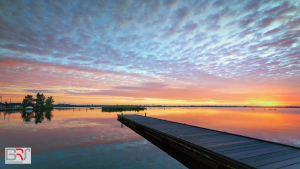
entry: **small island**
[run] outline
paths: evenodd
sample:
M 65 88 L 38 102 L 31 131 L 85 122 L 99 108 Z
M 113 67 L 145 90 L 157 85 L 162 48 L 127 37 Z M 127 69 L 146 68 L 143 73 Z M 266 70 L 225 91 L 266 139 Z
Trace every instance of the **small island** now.
M 31 95 L 27 95 L 23 100 L 20 108 L 11 108 L 8 103 L 4 103 L 5 107 L 6 108 L 0 109 L 2 111 L 19 110 L 24 110 L 41 109 L 53 109 L 53 105 L 54 101 L 53 97 L 51 96 L 46 99 L 45 95 L 43 94 L 37 93 L 36 98 L 32 98 L 34 97 Z
M 145 110 L 148 108 L 137 106 L 102 106 L 102 112 L 114 112 L 129 111 L 138 111 Z

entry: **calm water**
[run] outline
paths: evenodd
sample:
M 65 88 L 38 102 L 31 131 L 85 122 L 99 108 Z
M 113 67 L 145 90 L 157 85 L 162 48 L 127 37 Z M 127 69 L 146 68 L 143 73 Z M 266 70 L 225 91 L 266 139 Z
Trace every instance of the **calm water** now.
M 121 124 L 117 120 L 117 113 L 105 113 L 96 108 L 92 110 L 83 108 L 75 109 L 56 109 L 50 112 L 36 113 L 28 113 L 14 112 L 8 113 L 1 112 L 0 121 L 0 168 L 64 168 L 68 167 L 77 168 L 89 167 L 106 168 L 185 168 L 182 164 L 177 161 L 125 126 L 121 129 Z M 148 110 L 137 112 L 122 112 L 127 115 L 133 113 L 144 115 L 146 111 L 148 116 L 155 117 L 212 129 L 264 139 L 300 147 L 300 109 L 281 109 L 277 108 L 277 110 L 241 108 L 148 108 Z M 32 165 L 4 165 L 4 147 L 31 147 L 32 151 Z

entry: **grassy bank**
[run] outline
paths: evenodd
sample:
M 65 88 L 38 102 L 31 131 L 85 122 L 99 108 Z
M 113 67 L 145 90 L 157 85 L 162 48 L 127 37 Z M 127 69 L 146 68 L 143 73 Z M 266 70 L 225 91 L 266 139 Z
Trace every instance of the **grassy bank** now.
M 135 106 L 102 106 L 102 112 L 114 112 L 118 111 L 116 112 L 125 111 L 135 111 L 146 110 L 146 108 L 145 107 Z

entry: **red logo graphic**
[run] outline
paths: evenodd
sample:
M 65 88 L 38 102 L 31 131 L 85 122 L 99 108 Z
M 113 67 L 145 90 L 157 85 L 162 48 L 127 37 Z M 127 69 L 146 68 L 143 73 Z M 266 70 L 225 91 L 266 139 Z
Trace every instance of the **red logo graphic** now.
M 17 153 L 16 155 L 20 156 L 21 160 L 24 161 L 23 156 L 21 154 Z M 24 152 L 22 148 L 16 148 L 16 151 L 19 151 L 17 150 L 22 151 L 22 154 Z

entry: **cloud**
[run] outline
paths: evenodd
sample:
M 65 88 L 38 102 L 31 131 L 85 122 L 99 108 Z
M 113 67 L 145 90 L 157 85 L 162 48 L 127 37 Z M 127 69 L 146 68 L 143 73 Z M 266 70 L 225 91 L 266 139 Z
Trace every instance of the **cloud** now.
M 280 44 L 279 46 L 284 47 L 289 47 L 293 44 L 299 41 L 296 39 L 292 39 L 287 41 L 286 41 Z
M 266 36 L 270 35 L 275 34 L 281 30 L 281 28 L 275 28 L 269 31 L 264 34 Z
M 258 8 L 260 4 L 260 0 L 254 0 L 246 2 L 245 7 L 246 10 L 253 10 Z
M 214 2 L 213 5 L 219 7 L 223 7 L 226 3 L 226 1 L 224 0 L 218 0 Z
M 176 21 L 180 23 L 181 22 L 188 16 L 189 12 L 188 8 L 184 7 L 182 8 L 177 9 L 177 12 L 176 10 L 175 15 Z
M 177 100 L 190 100 L 195 99 L 199 100 L 205 97 L 211 93 L 212 93 L 212 91 L 204 90 L 203 89 L 198 87 L 198 88 L 179 87 L 173 88 L 172 86 L 162 83 L 153 82 L 147 83 L 141 83 L 140 85 L 134 86 L 116 86 L 109 90 L 87 91 L 76 91 L 78 92 L 70 91 L 66 90 L 65 93 L 68 94 L 72 95 L 97 96 L 119 96 L 124 97 L 141 98 L 139 99 L 146 98 L 160 99 Z
M 150 1 L 78 1 L 74 2 L 62 1 L 33 1 L 25 0 L 21 2 L 7 1 L 0 1 L 0 48 L 1 82 L 6 85 L 13 82 L 26 83 L 29 87 L 31 82 L 20 81 L 27 74 L 31 74 L 30 80 L 38 83 L 40 78 L 56 86 L 61 84 L 65 87 L 72 86 L 79 88 L 84 86 L 84 82 L 75 82 L 79 80 L 88 79 L 88 84 L 95 90 L 100 90 L 104 93 L 104 88 L 99 88 L 98 82 L 105 86 L 105 92 L 117 95 L 114 90 L 123 92 L 125 96 L 129 92 L 148 89 L 144 83 L 156 81 L 162 82 L 190 84 L 195 86 L 204 83 L 205 85 L 227 81 L 257 81 L 261 82 L 269 80 L 285 81 L 290 78 L 299 78 L 299 12 L 299 3 L 295 1 L 227 1 L 220 0 L 208 1 L 182 1 L 172 0 Z M 12 72 L 17 79 L 8 77 Z M 151 84 L 157 88 L 162 90 L 157 84 Z M 144 84 L 140 86 L 136 84 Z
M 263 19 L 262 20 L 259 26 L 260 27 L 265 27 L 269 26 L 272 22 L 276 20 L 277 19 L 272 17 L 268 17 Z
M 94 60 L 92 58 L 88 58 L 83 56 L 74 56 L 66 58 L 69 60 L 82 61 L 89 61 Z
M 289 24 L 287 25 L 289 25 L 291 29 L 295 29 L 299 28 L 300 22 L 300 18 L 296 19 L 292 20 L 294 21 L 289 22 Z
M 198 25 L 195 23 L 189 23 L 184 26 L 184 30 L 187 32 L 191 32 L 196 29 Z
M 55 93 L 55 91 L 49 90 L 43 90 L 29 89 L 24 90 L 27 92 L 34 93 Z
M 148 90 L 154 90 L 163 89 L 167 87 L 168 85 L 163 83 L 155 82 L 144 82 L 140 84 L 142 85 L 140 86 L 134 86 L 136 87 L 128 86 L 119 86 L 113 87 L 113 89 L 124 90 L 138 90 L 142 92 Z

